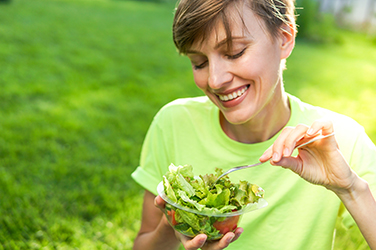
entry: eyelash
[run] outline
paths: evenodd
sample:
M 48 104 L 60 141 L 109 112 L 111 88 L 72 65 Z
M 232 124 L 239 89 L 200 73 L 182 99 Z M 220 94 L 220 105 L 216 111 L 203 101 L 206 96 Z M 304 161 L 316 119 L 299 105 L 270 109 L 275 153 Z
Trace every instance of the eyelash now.
M 231 60 L 234 60 L 241 57 L 243 55 L 247 48 L 244 48 L 242 51 L 234 55 L 226 55 L 227 58 Z M 203 62 L 202 64 L 198 65 L 194 65 L 194 69 L 197 70 L 201 69 L 205 67 L 207 63 L 207 61 Z
M 205 62 L 199 65 L 194 65 L 194 69 L 197 70 L 204 68 L 207 62 L 206 60 Z
M 243 55 L 247 48 L 244 48 L 242 51 L 234 55 L 227 55 L 227 58 L 233 60 L 239 58 Z

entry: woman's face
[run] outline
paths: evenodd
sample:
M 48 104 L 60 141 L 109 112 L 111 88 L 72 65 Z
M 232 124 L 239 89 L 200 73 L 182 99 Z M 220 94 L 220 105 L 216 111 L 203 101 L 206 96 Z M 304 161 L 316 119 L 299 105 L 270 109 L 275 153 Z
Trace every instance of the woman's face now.
M 282 87 L 280 67 L 282 59 L 287 58 L 293 47 L 286 45 L 288 42 L 288 34 L 283 34 L 277 38 L 273 38 L 267 32 L 266 28 L 262 24 L 262 20 L 255 15 L 251 9 L 245 7 L 243 11 L 243 17 L 245 28 L 239 17 L 231 22 L 232 40 L 232 48 L 228 51 L 226 40 L 226 36 L 225 29 L 220 21 L 218 25 L 202 44 L 194 44 L 187 54 L 192 63 L 194 79 L 196 84 L 211 100 L 220 110 L 228 122 L 232 124 L 242 124 L 254 118 L 268 113 L 268 109 L 273 106 L 273 101 L 281 91 Z

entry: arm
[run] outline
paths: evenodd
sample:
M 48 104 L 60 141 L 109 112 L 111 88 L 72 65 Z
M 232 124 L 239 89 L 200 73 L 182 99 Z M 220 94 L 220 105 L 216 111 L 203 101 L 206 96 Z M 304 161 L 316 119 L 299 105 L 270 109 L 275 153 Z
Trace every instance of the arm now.
M 134 242 L 133 250 L 160 249 L 166 250 L 169 249 L 178 249 L 180 243 L 175 236 L 175 233 L 172 227 L 169 225 L 167 220 L 160 209 L 159 209 L 154 205 L 155 195 L 148 191 L 145 191 L 144 198 L 143 206 L 141 227 L 139 232 Z
M 321 130 L 324 135 L 332 133 L 334 131 L 332 122 L 325 120 L 318 120 L 310 127 L 303 125 L 299 125 L 295 128 L 289 127 L 285 128 L 272 146 L 260 157 L 260 161 L 264 162 L 270 160 L 272 165 L 276 165 L 291 169 L 293 171 L 309 182 L 314 184 L 321 185 L 334 192 L 341 200 L 354 219 L 371 249 L 376 249 L 376 203 L 367 182 L 358 176 L 350 167 L 341 153 L 334 137 L 325 138 L 299 149 L 299 154 L 295 157 L 291 156 L 295 143 L 299 141 L 302 137 L 308 138 L 316 134 Z
M 376 249 L 376 203 L 374 198 L 370 190 L 368 183 L 359 177 L 357 175 L 353 185 L 349 190 L 334 191 L 341 200 L 347 209 L 354 219 L 358 226 L 361 232 L 371 249 Z

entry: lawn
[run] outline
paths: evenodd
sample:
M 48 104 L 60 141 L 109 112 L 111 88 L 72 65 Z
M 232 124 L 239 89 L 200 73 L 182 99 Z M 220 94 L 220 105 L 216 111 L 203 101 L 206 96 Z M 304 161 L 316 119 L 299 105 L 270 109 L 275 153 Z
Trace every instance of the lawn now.
M 0 4 L 0 230 L 0 249 L 130 249 L 140 225 L 140 212 L 143 190 L 129 177 L 137 165 L 143 138 L 154 115 L 162 105 L 176 98 L 201 95 L 200 91 L 193 85 L 189 61 L 176 53 L 171 38 L 171 25 L 173 4 L 107 0 L 13 0 L 9 3 Z M 372 109 L 376 102 L 376 46 L 363 35 L 344 32 L 342 43 L 325 45 L 298 41 L 296 49 L 287 64 L 288 69 L 285 73 L 285 85 L 287 90 L 310 103 L 327 107 L 351 116 L 364 125 L 371 138 L 376 142 L 376 115 Z M 339 225 L 337 249 L 353 249 L 360 244 L 361 237 L 349 238 Z

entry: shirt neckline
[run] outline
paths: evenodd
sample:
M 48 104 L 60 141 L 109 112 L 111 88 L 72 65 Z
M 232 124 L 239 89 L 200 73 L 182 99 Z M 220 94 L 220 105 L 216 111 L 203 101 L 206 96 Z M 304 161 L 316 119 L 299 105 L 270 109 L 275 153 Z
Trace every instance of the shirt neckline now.
M 227 136 L 220 125 L 219 111 L 218 107 L 211 103 L 214 108 L 212 109 L 211 116 L 212 125 L 215 131 L 215 135 L 217 135 L 217 139 L 223 146 L 237 150 L 243 149 L 248 151 L 254 149 L 258 149 L 266 150 L 276 139 L 280 134 L 281 130 L 277 133 L 271 138 L 265 141 L 256 143 L 249 144 L 236 141 Z M 294 126 L 297 124 L 294 124 L 297 116 L 298 106 L 297 108 L 298 102 L 297 98 L 287 94 L 289 99 L 290 104 L 291 112 L 290 118 L 285 126 Z

